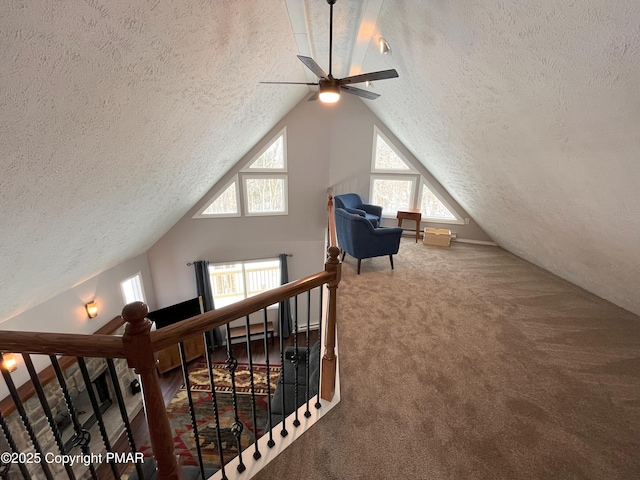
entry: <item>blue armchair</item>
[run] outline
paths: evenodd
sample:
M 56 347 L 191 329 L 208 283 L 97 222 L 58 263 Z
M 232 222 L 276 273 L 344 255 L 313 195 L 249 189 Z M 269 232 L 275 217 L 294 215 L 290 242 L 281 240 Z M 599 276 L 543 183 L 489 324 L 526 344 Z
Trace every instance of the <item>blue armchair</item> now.
M 347 212 L 361 216 L 365 218 L 371 222 L 374 228 L 377 228 L 380 224 L 382 213 L 382 207 L 380 206 L 368 204 L 364 203 L 359 195 L 354 193 L 350 193 L 346 194 L 338 195 L 334 197 L 336 208 L 341 208 L 347 211 Z
M 389 255 L 391 268 L 394 268 L 392 255 L 397 253 L 399 249 L 400 239 L 403 230 L 399 227 L 385 228 L 374 228 L 370 221 L 358 215 L 352 214 L 341 208 L 335 208 L 336 227 L 339 246 L 343 251 L 342 261 L 347 253 L 357 259 L 357 274 L 360 274 L 361 259 Z

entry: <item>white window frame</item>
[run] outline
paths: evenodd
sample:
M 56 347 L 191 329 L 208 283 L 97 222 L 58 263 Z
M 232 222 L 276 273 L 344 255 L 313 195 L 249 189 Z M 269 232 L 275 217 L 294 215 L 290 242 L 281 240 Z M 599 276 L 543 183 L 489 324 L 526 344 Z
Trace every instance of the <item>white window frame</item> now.
M 266 173 L 287 172 L 287 141 L 286 126 L 275 135 L 272 138 L 240 171 L 246 173 Z M 256 162 L 260 157 L 264 153 L 278 140 L 281 135 L 283 139 L 283 168 L 250 168 L 252 164 Z
M 241 209 L 241 198 L 239 180 L 237 175 L 236 175 L 228 182 L 213 196 L 205 203 L 204 207 L 199 210 L 197 214 L 191 218 L 204 218 L 208 219 L 213 218 L 224 218 L 241 217 L 242 214 Z M 209 207 L 213 203 L 234 183 L 236 184 L 236 199 L 237 211 L 234 213 L 222 213 L 206 214 L 204 213 Z
M 430 223 L 436 223 L 451 224 L 464 225 L 465 223 L 464 218 L 457 213 L 451 206 L 434 188 L 424 177 L 421 177 L 421 181 L 419 186 L 419 190 L 416 201 L 417 208 L 419 208 L 421 204 L 424 186 L 426 185 L 431 192 L 448 210 L 455 218 L 456 220 L 437 217 L 433 217 L 422 215 L 422 221 L 426 221 Z
M 269 216 L 288 215 L 288 175 L 284 174 L 275 175 L 271 174 L 265 174 L 254 173 L 250 174 L 242 174 L 243 204 L 244 210 L 244 214 L 246 217 L 261 216 Z M 284 180 L 283 197 L 284 211 L 251 212 L 249 210 L 248 188 L 246 184 L 248 179 L 259 179 L 263 180 L 278 179 Z
M 374 131 L 372 153 L 369 197 L 373 202 L 373 184 L 375 179 L 384 179 L 399 180 L 411 177 L 413 182 L 412 189 L 412 203 L 408 208 L 420 210 L 424 184 L 434 195 L 454 216 L 456 220 L 434 217 L 422 216 L 421 222 L 464 225 L 465 221 L 463 217 L 456 212 L 453 208 L 423 175 L 419 171 L 399 150 L 378 127 L 374 124 Z M 409 168 L 408 170 L 376 169 L 377 141 L 378 134 Z M 382 218 L 396 218 L 396 213 L 383 210 Z
M 240 217 L 273 216 L 288 215 L 288 190 L 287 157 L 287 142 L 286 125 L 264 145 L 257 154 L 253 156 L 251 160 L 238 170 L 237 174 L 231 179 L 220 189 L 216 189 L 216 193 L 207 200 L 204 205 L 192 218 L 197 219 L 229 218 Z M 284 211 L 270 212 L 254 212 L 250 213 L 248 209 L 248 200 L 246 184 L 247 179 L 284 179 Z M 283 148 L 283 167 L 273 168 L 249 168 L 252 164 L 280 138 L 282 136 Z M 236 186 L 236 192 L 237 212 L 233 213 L 215 214 L 204 214 L 204 211 L 224 193 L 234 182 Z
M 142 299 L 137 299 L 133 301 L 141 301 L 146 304 L 146 296 L 142 276 L 141 272 L 137 272 L 137 273 L 125 279 L 120 282 L 121 291 L 123 299 L 124 304 L 127 305 L 127 301 L 124 284 L 133 280 L 137 278 L 139 283 L 140 291 L 142 295 Z
M 374 125 L 374 132 L 372 149 L 371 172 L 376 173 L 386 173 L 402 175 L 420 174 L 414 166 L 399 150 L 379 129 L 378 127 Z M 408 170 L 386 169 L 380 169 L 376 167 L 377 145 L 377 137 L 380 136 L 384 141 L 408 167 Z
M 374 202 L 374 180 L 411 181 L 410 202 L 408 208 L 414 208 L 416 197 L 417 184 L 419 175 L 414 173 L 398 174 L 390 174 L 372 174 L 370 178 L 370 194 L 369 198 Z M 382 216 L 384 218 L 396 218 L 397 212 L 389 212 L 383 209 Z
M 214 305 L 215 303 L 215 287 L 211 283 L 211 267 L 231 265 L 235 265 L 239 264 L 242 265 L 241 272 L 243 279 L 243 294 L 244 298 L 238 301 L 246 300 L 248 298 L 247 293 L 247 285 L 245 264 L 253 264 L 261 262 L 270 262 L 277 261 L 279 270 L 281 267 L 279 257 L 273 258 L 264 258 L 251 260 L 229 261 L 213 263 L 209 265 L 209 277 L 210 285 L 214 299 Z M 278 308 L 278 302 L 267 307 L 268 310 Z M 281 276 L 281 272 L 279 271 L 279 277 Z

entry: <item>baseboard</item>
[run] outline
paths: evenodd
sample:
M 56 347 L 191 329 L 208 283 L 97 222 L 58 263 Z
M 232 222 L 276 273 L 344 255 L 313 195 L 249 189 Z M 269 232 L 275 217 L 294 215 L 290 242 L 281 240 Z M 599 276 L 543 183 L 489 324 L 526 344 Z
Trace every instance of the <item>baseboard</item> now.
M 499 246 L 495 242 L 475 240 L 471 239 L 458 238 L 454 232 L 452 232 L 452 236 L 451 240 L 454 242 L 483 245 L 490 246 Z M 415 239 L 415 230 L 406 230 L 402 232 L 402 237 L 412 238 Z M 424 235 L 420 235 L 420 239 L 422 239 Z
M 240 336 L 236 337 L 231 337 L 231 344 L 237 344 L 241 343 L 246 344 L 246 336 Z M 263 332 L 259 332 L 251 335 L 252 340 L 264 340 Z M 316 320 L 316 323 L 310 323 L 309 327 L 309 331 L 315 331 L 319 330 L 319 325 Z M 306 322 L 302 325 L 298 325 L 298 333 L 307 333 Z M 222 345 L 226 347 L 226 334 L 224 328 L 221 329 L 222 339 Z M 275 339 L 279 339 L 279 336 L 276 328 L 273 333 Z M 269 336 L 269 342 L 271 341 Z
M 480 245 L 495 246 L 499 246 L 495 242 L 483 241 L 468 239 L 458 238 L 454 238 L 456 239 L 452 239 L 452 241 L 463 243 L 476 244 Z

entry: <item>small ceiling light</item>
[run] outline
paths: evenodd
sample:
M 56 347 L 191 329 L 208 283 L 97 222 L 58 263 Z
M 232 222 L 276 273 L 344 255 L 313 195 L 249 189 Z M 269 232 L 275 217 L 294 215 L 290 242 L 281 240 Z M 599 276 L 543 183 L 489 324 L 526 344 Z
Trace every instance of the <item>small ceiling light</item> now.
M 373 83 L 370 81 L 366 81 L 365 83 L 365 87 L 368 88 L 373 88 Z
M 93 318 L 97 316 L 98 312 L 97 302 L 93 301 L 86 304 L 85 307 L 89 318 Z
M 386 40 L 382 37 L 378 37 L 380 38 L 378 39 L 380 52 L 382 54 L 387 54 L 391 52 L 391 50 L 390 46 Z
M 2 368 L 8 372 L 10 373 L 13 372 L 17 369 L 17 362 L 14 354 L 12 353 L 4 353 L 2 356 Z
M 334 82 L 321 82 L 319 86 L 319 100 L 324 103 L 336 103 L 340 98 L 340 92 L 338 84 Z

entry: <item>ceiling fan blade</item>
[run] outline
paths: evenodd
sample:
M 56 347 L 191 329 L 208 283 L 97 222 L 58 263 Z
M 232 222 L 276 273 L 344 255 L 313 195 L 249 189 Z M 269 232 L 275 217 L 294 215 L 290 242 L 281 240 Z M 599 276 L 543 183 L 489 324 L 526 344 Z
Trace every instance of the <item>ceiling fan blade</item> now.
M 316 86 L 319 84 L 317 83 L 294 82 L 287 82 L 275 81 L 271 82 L 267 81 L 259 82 L 261 84 L 279 84 L 298 85 L 305 85 Z
M 296 56 L 304 63 L 306 67 L 314 73 L 317 77 L 322 78 L 327 78 L 327 74 L 323 70 L 311 57 L 303 56 L 301 55 Z
M 314 101 L 318 100 L 319 96 L 319 92 L 314 92 L 308 99 L 307 101 Z
M 381 95 L 365 90 L 354 87 L 349 87 L 344 85 L 340 85 L 340 89 L 345 92 L 351 94 L 367 99 L 374 100 Z
M 368 73 L 343 78 L 338 80 L 339 84 L 343 84 L 360 83 L 368 81 L 373 81 L 400 77 L 395 69 L 381 71 Z

